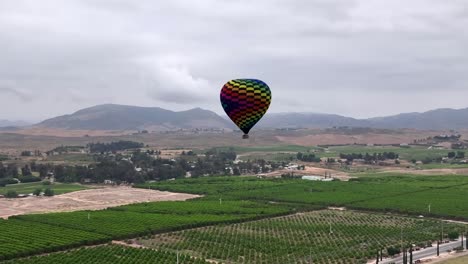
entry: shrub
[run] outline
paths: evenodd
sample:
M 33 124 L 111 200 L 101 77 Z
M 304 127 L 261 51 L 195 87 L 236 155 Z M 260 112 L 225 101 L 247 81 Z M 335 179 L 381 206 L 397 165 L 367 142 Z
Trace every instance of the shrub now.
M 399 254 L 401 252 L 400 249 L 399 249 L 395 247 L 388 247 L 387 249 L 387 253 L 391 256 Z
M 48 197 L 53 196 L 54 196 L 54 191 L 51 189 L 50 188 L 46 188 L 44 192 L 45 197 L 46 196 L 50 196 Z
M 42 193 L 42 189 L 40 188 L 38 188 L 34 190 L 33 195 L 38 196 Z
M 453 232 L 449 232 L 448 235 L 449 239 L 451 240 L 455 240 L 459 237 L 459 233 L 455 231 L 451 231 Z
M 18 181 L 19 180 L 23 183 L 33 182 L 37 182 L 41 180 L 39 177 L 31 176 L 31 175 L 29 176 L 22 176 L 18 177 Z
M 13 190 L 8 190 L 5 196 L 7 198 L 17 198 L 18 196 L 17 192 Z

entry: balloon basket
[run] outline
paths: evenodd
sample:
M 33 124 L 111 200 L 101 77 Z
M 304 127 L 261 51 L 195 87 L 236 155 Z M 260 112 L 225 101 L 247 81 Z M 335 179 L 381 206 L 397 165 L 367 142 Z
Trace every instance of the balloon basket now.
M 244 139 L 249 139 L 249 135 L 247 134 L 245 134 L 241 137 Z

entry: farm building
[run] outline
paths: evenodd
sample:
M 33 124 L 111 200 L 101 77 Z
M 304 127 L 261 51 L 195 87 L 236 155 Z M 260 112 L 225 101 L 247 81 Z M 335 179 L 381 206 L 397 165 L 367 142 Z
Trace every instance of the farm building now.
M 326 178 L 322 176 L 312 175 L 305 175 L 307 176 L 302 176 L 301 180 L 302 179 L 304 180 L 317 181 L 333 181 L 333 178 Z

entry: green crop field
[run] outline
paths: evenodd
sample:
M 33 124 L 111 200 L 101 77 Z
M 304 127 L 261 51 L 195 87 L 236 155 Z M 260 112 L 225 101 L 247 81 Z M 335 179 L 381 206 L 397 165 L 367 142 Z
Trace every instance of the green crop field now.
M 220 215 L 198 214 L 185 215 L 141 213 L 125 211 L 101 210 L 103 211 L 83 211 L 67 213 L 53 213 L 45 215 L 30 215 L 18 216 L 14 218 L 25 220 L 29 222 L 38 222 L 58 226 L 87 231 L 110 236 L 115 239 L 120 239 L 150 234 L 152 232 L 170 231 L 178 228 L 195 226 L 203 224 L 237 220 L 243 216 L 229 215 Z
M 210 263 L 201 259 L 191 257 L 187 255 L 180 254 L 178 257 L 176 252 L 174 253 L 162 251 L 157 251 L 149 249 L 139 249 L 128 247 L 112 245 L 113 246 L 102 246 L 91 248 L 84 248 L 67 252 L 56 253 L 45 256 L 40 256 L 17 260 L 4 262 L 4 264 L 50 264 L 77 263 L 100 264 L 113 264 L 118 263 L 122 264 L 169 263 L 176 263 L 178 258 L 180 263 L 189 264 L 199 264 Z
M 276 145 L 274 146 L 259 146 L 251 147 L 241 146 L 221 147 L 215 148 L 218 150 L 232 150 L 239 154 L 250 152 L 306 152 L 311 151 L 318 148 L 314 147 L 308 147 L 296 145 Z
M 141 239 L 137 241 L 147 247 L 151 247 L 164 251 L 178 251 L 200 257 L 226 263 L 310 263 L 310 257 L 314 263 L 364 263 L 375 255 L 377 251 L 391 246 L 400 247 L 402 230 L 403 232 L 403 245 L 414 244 L 428 245 L 440 237 L 440 222 L 386 215 L 362 213 L 349 211 L 339 211 L 324 210 L 243 223 L 238 224 L 213 226 L 164 234 L 156 235 L 149 239 Z M 463 227 L 453 224 L 444 224 L 445 232 L 460 231 Z
M 101 243 L 110 239 L 110 238 L 102 234 L 94 233 L 73 229 L 39 223 L 27 222 L 15 219 L 5 220 L 0 219 L 0 260 L 54 251 L 61 250 L 82 245 Z
M 195 200 L 183 202 L 158 202 L 129 205 L 98 211 L 84 211 L 13 216 L 8 220 L 0 221 L 0 231 L 4 234 L 2 230 L 8 230 L 7 237 L 19 234 L 12 243 L 4 237 L 0 237 L 0 248 L 6 247 L 5 251 L 0 250 L 0 259 L 9 259 L 15 257 L 47 252 L 53 249 L 70 248 L 85 244 L 92 244 L 106 242 L 112 239 L 122 239 L 196 227 L 225 223 L 233 223 L 286 214 L 292 212 L 292 208 L 287 205 L 281 205 L 243 201 L 212 201 Z M 36 241 L 35 237 L 40 236 L 45 232 L 43 243 L 31 243 Z M 74 233 L 83 235 L 75 239 Z M 34 234 L 32 238 L 28 237 L 28 233 Z M 50 240 L 55 238 L 55 242 L 51 244 Z M 53 244 L 57 241 L 63 244 Z M 68 238 L 68 241 L 61 238 Z M 34 246 L 32 250 L 28 248 Z M 35 234 L 37 228 L 38 234 Z M 25 232 L 23 236 L 21 232 Z
M 88 188 L 84 186 L 79 184 L 74 184 L 56 183 L 49 185 L 45 185 L 41 182 L 34 182 L 30 183 L 26 183 L 14 184 L 8 185 L 4 187 L 0 187 L 0 194 L 6 194 L 9 190 L 13 190 L 20 194 L 28 194 L 33 193 L 36 189 L 40 188 L 44 190 L 44 189 L 49 188 L 53 190 L 56 195 L 87 189 Z
M 295 157 L 295 153 L 300 152 L 305 153 L 310 152 L 315 154 L 320 157 L 339 157 L 340 153 L 346 154 L 357 153 L 363 154 L 367 153 L 371 154 L 375 153 L 392 152 L 399 154 L 400 158 L 406 160 L 421 160 L 428 158 L 446 157 L 451 150 L 441 149 L 428 149 L 424 147 L 415 146 L 407 147 L 385 146 L 366 146 L 358 145 L 336 146 L 331 146 L 327 148 L 317 147 L 309 147 L 294 145 L 278 145 L 276 146 L 264 146 L 254 147 L 236 146 L 215 148 L 218 150 L 227 150 L 231 149 L 241 156 L 242 159 L 260 159 L 281 161 L 287 160 L 291 157 Z
M 14 216 L 7 220 L 0 221 L 0 232 L 7 235 L 0 238 L 0 259 L 8 259 L 106 242 L 115 239 L 124 239 L 146 236 L 209 226 L 230 226 L 249 221 L 259 220 L 301 212 L 322 209 L 328 206 L 344 206 L 348 208 L 376 211 L 388 211 L 408 214 L 450 218 L 455 219 L 468 219 L 468 213 L 466 209 L 468 188 L 468 176 L 408 176 L 396 174 L 362 174 L 358 179 L 348 182 L 315 182 L 296 179 L 259 179 L 255 177 L 207 177 L 143 184 L 137 187 L 192 193 L 203 194 L 201 198 L 183 202 L 154 202 L 123 206 L 97 211 L 84 211 Z M 369 247 L 352 256 L 357 260 L 366 258 L 376 245 L 384 245 L 372 240 L 361 240 Z M 288 241 L 296 246 L 302 251 L 288 253 L 294 260 L 300 260 L 304 253 L 303 241 Z M 271 252 L 251 246 L 256 251 L 245 257 L 255 259 Z M 298 235 L 294 229 L 297 222 L 293 216 L 285 228 Z M 202 259 L 208 259 L 213 254 L 228 254 L 226 253 L 206 253 L 201 249 Z M 374 229 L 370 224 L 366 223 L 359 227 L 372 233 Z M 312 213 L 311 227 L 321 225 L 315 219 Z M 344 253 L 335 252 L 337 259 L 344 258 Z M 414 241 L 431 238 L 420 235 Z M 259 240 L 245 238 L 255 245 Z M 278 237 L 271 237 L 271 241 L 278 240 Z M 288 239 L 293 235 L 284 234 Z M 431 203 L 431 212 L 427 211 Z M 386 232 L 385 228 L 377 232 Z M 330 255 L 324 258 L 335 258 Z
M 468 169 L 468 164 L 458 164 L 440 163 L 435 163 L 431 164 L 423 164 L 418 166 L 422 169 L 461 169 Z
M 457 219 L 468 219 L 468 212 L 465 207 L 468 202 L 468 176 L 408 176 L 396 174 L 380 174 L 372 176 L 362 177 L 355 181 L 345 182 L 338 181 L 330 182 L 312 182 L 303 180 L 263 179 L 257 179 L 253 177 L 225 177 L 194 179 L 187 179 L 143 185 L 141 187 L 182 192 L 204 194 L 210 197 L 227 197 L 234 199 L 272 201 L 287 203 L 327 206 L 346 206 L 351 208 L 366 209 L 414 214 L 421 214 L 429 216 L 447 217 Z M 432 211 L 428 212 L 428 204 L 432 204 Z
M 71 154 L 65 154 L 49 156 L 47 159 L 47 162 L 65 162 L 68 164 L 87 164 L 95 162 L 95 161 L 92 155 L 87 154 L 83 153 L 73 153 Z
M 228 214 L 232 215 L 245 216 L 249 217 L 259 215 L 270 215 L 281 214 L 288 211 L 287 207 L 279 205 L 272 206 L 271 204 L 260 203 L 248 201 L 228 200 L 229 201 L 209 200 L 197 200 L 178 202 L 167 202 L 147 203 L 143 203 L 112 208 L 109 210 L 157 214 L 191 215 L 192 214 L 226 215 Z

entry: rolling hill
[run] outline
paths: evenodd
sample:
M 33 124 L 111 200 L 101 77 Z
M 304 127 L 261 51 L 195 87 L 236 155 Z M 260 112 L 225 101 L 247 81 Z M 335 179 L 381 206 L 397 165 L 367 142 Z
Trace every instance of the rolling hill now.
M 233 128 L 230 123 L 213 112 L 197 108 L 185 111 L 176 112 L 156 107 L 143 107 L 122 105 L 110 104 L 104 104 L 80 110 L 72 114 L 57 117 L 46 120 L 38 124 L 39 127 L 56 128 L 75 130 L 140 130 L 145 129 L 157 131 L 184 128 L 188 129 L 193 128 Z
M 405 113 L 391 116 L 370 118 L 366 119 L 358 119 L 337 115 L 310 113 L 293 113 L 271 114 L 266 117 L 260 125 L 263 127 L 289 127 L 296 128 L 300 127 L 311 128 L 321 128 L 345 126 L 354 127 L 363 127 L 380 128 L 395 129 L 408 128 L 434 130 L 457 129 L 468 128 L 468 108 L 463 109 L 438 109 L 420 113 Z
M 60 116 L 43 121 L 35 126 L 50 128 L 57 128 L 73 130 L 140 130 L 144 129 L 155 131 L 201 128 L 235 129 L 231 121 L 211 111 L 198 108 L 177 112 L 155 107 L 144 107 L 110 104 L 106 104 L 83 109 L 69 115 Z M 419 113 L 405 113 L 392 116 L 363 119 L 359 119 L 331 114 L 309 113 L 269 113 L 259 123 L 257 128 L 324 128 L 345 126 L 352 127 L 362 127 L 396 129 L 407 128 L 430 130 L 439 130 L 468 128 L 468 108 L 463 109 L 440 109 Z
M 32 124 L 24 121 L 18 121 L 4 120 L 0 120 L 0 127 L 4 128 L 5 127 L 19 127 L 31 125 Z

